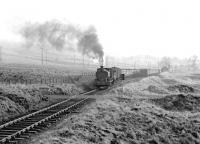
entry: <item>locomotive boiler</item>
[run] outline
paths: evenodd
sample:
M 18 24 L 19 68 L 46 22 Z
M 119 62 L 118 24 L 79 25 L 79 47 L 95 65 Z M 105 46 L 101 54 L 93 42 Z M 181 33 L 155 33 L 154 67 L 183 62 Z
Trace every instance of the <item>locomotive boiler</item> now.
M 123 80 L 124 78 L 124 74 L 122 74 L 122 70 L 120 68 L 114 67 L 108 68 L 104 68 L 102 65 L 101 67 L 97 69 L 96 75 L 95 84 L 98 88 L 105 87 L 107 87 L 113 84 L 117 81 L 119 80 Z

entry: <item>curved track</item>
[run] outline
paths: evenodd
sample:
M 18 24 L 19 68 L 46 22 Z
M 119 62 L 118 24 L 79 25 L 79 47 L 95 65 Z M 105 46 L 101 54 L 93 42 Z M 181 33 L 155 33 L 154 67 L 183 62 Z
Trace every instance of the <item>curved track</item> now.
M 36 133 L 41 130 L 42 127 L 46 127 L 48 124 L 56 122 L 62 115 L 73 112 L 73 110 L 88 102 L 92 101 L 94 99 L 87 97 L 75 97 L 77 98 L 72 98 L 53 105 L 43 109 L 27 115 L 9 122 L 0 126 L 0 144 L 9 143 L 17 143 L 17 142 L 26 138 L 32 133 Z M 98 90 L 93 90 L 79 95 L 84 95 L 93 93 L 97 91 Z

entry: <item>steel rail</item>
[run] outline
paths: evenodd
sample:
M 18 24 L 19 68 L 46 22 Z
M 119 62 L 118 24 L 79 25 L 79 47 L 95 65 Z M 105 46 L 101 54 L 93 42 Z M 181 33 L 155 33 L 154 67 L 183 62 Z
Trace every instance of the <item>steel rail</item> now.
M 13 129 L 13 134 L 11 130 L 11 133 L 12 134 L 5 135 L 7 134 L 3 135 L 0 134 L 0 139 L 0 143 L 4 143 L 8 141 L 13 138 L 15 139 L 15 136 L 18 136 L 25 132 L 29 132 L 27 131 L 34 128 L 34 127 L 39 125 L 49 120 L 50 120 L 55 117 L 58 116 L 64 112 L 65 112 L 81 104 L 90 99 L 91 98 L 86 97 L 86 98 L 77 97 L 73 97 L 71 98 L 53 105 L 43 109 L 27 115 L 19 118 L 15 120 L 11 121 L 0 126 L 0 133 L 3 133 L 7 131 L 8 130 L 4 130 L 9 126 L 13 126 L 19 122 L 19 124 L 24 120 L 24 124 L 25 123 L 27 122 L 25 120 L 28 119 L 28 120 L 27 123 L 29 123 L 27 127 L 26 125 L 24 129 L 22 126 L 21 130 L 19 127 L 19 130 L 15 130 Z M 36 117 L 38 113 L 39 114 L 43 112 L 48 112 L 48 110 L 53 111 L 49 109 L 52 109 L 56 112 L 52 113 L 52 112 L 45 116 L 41 117 L 41 119 L 36 120 L 36 122 L 33 121 L 31 124 L 29 121 L 31 119 L 31 121 L 34 117 L 35 115 Z M 96 88 L 95 90 L 91 90 L 91 91 L 80 94 L 79 96 L 89 94 L 97 91 Z M 67 103 L 71 101 L 74 103 Z M 62 106 L 60 107 L 56 107 L 60 105 Z M 62 107 L 65 106 L 66 106 L 66 108 Z M 32 119 L 30 118 L 32 117 L 33 117 Z M 1 137 L 2 135 L 3 137 L 3 138 Z M 12 131 L 12 128 L 10 128 L 11 129 Z M 9 134 L 9 129 L 8 132 Z M 74 100 L 76 101 L 73 101 Z M 54 108 L 56 109 L 53 109 Z

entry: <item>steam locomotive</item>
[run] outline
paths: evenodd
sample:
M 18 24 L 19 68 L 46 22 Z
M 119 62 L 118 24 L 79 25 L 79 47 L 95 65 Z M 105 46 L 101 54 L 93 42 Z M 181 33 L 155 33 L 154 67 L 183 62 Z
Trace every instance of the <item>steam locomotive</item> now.
M 122 70 L 120 68 L 114 67 L 108 68 L 104 68 L 102 65 L 101 67 L 97 69 L 95 83 L 96 87 L 101 88 L 106 88 L 113 84 L 117 81 L 120 80 L 124 80 L 125 77 L 123 73 L 122 75 Z
M 110 86 L 116 82 L 116 81 L 120 80 L 124 80 L 125 78 L 125 74 L 122 73 L 122 69 L 121 69 L 117 67 L 105 68 L 102 66 L 101 67 L 97 69 L 96 73 L 96 77 L 95 82 L 96 87 L 100 89 L 109 87 Z M 161 72 L 160 69 L 137 69 L 137 71 L 134 71 L 131 75 L 131 77 L 135 78 L 136 77 L 145 77 L 159 74 Z

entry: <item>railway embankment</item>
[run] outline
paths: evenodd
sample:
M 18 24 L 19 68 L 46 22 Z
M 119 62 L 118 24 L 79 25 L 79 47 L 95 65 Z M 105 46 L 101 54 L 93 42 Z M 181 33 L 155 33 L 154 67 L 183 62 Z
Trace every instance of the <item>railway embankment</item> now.
M 74 84 L 51 85 L 31 85 L 15 84 L 9 85 L 1 84 L 0 87 L 0 123 L 3 123 L 10 120 L 10 119 L 14 119 L 16 117 L 38 110 L 42 108 L 58 102 L 69 98 L 70 96 L 78 94 L 84 91 L 83 90 L 83 89 L 78 87 Z

